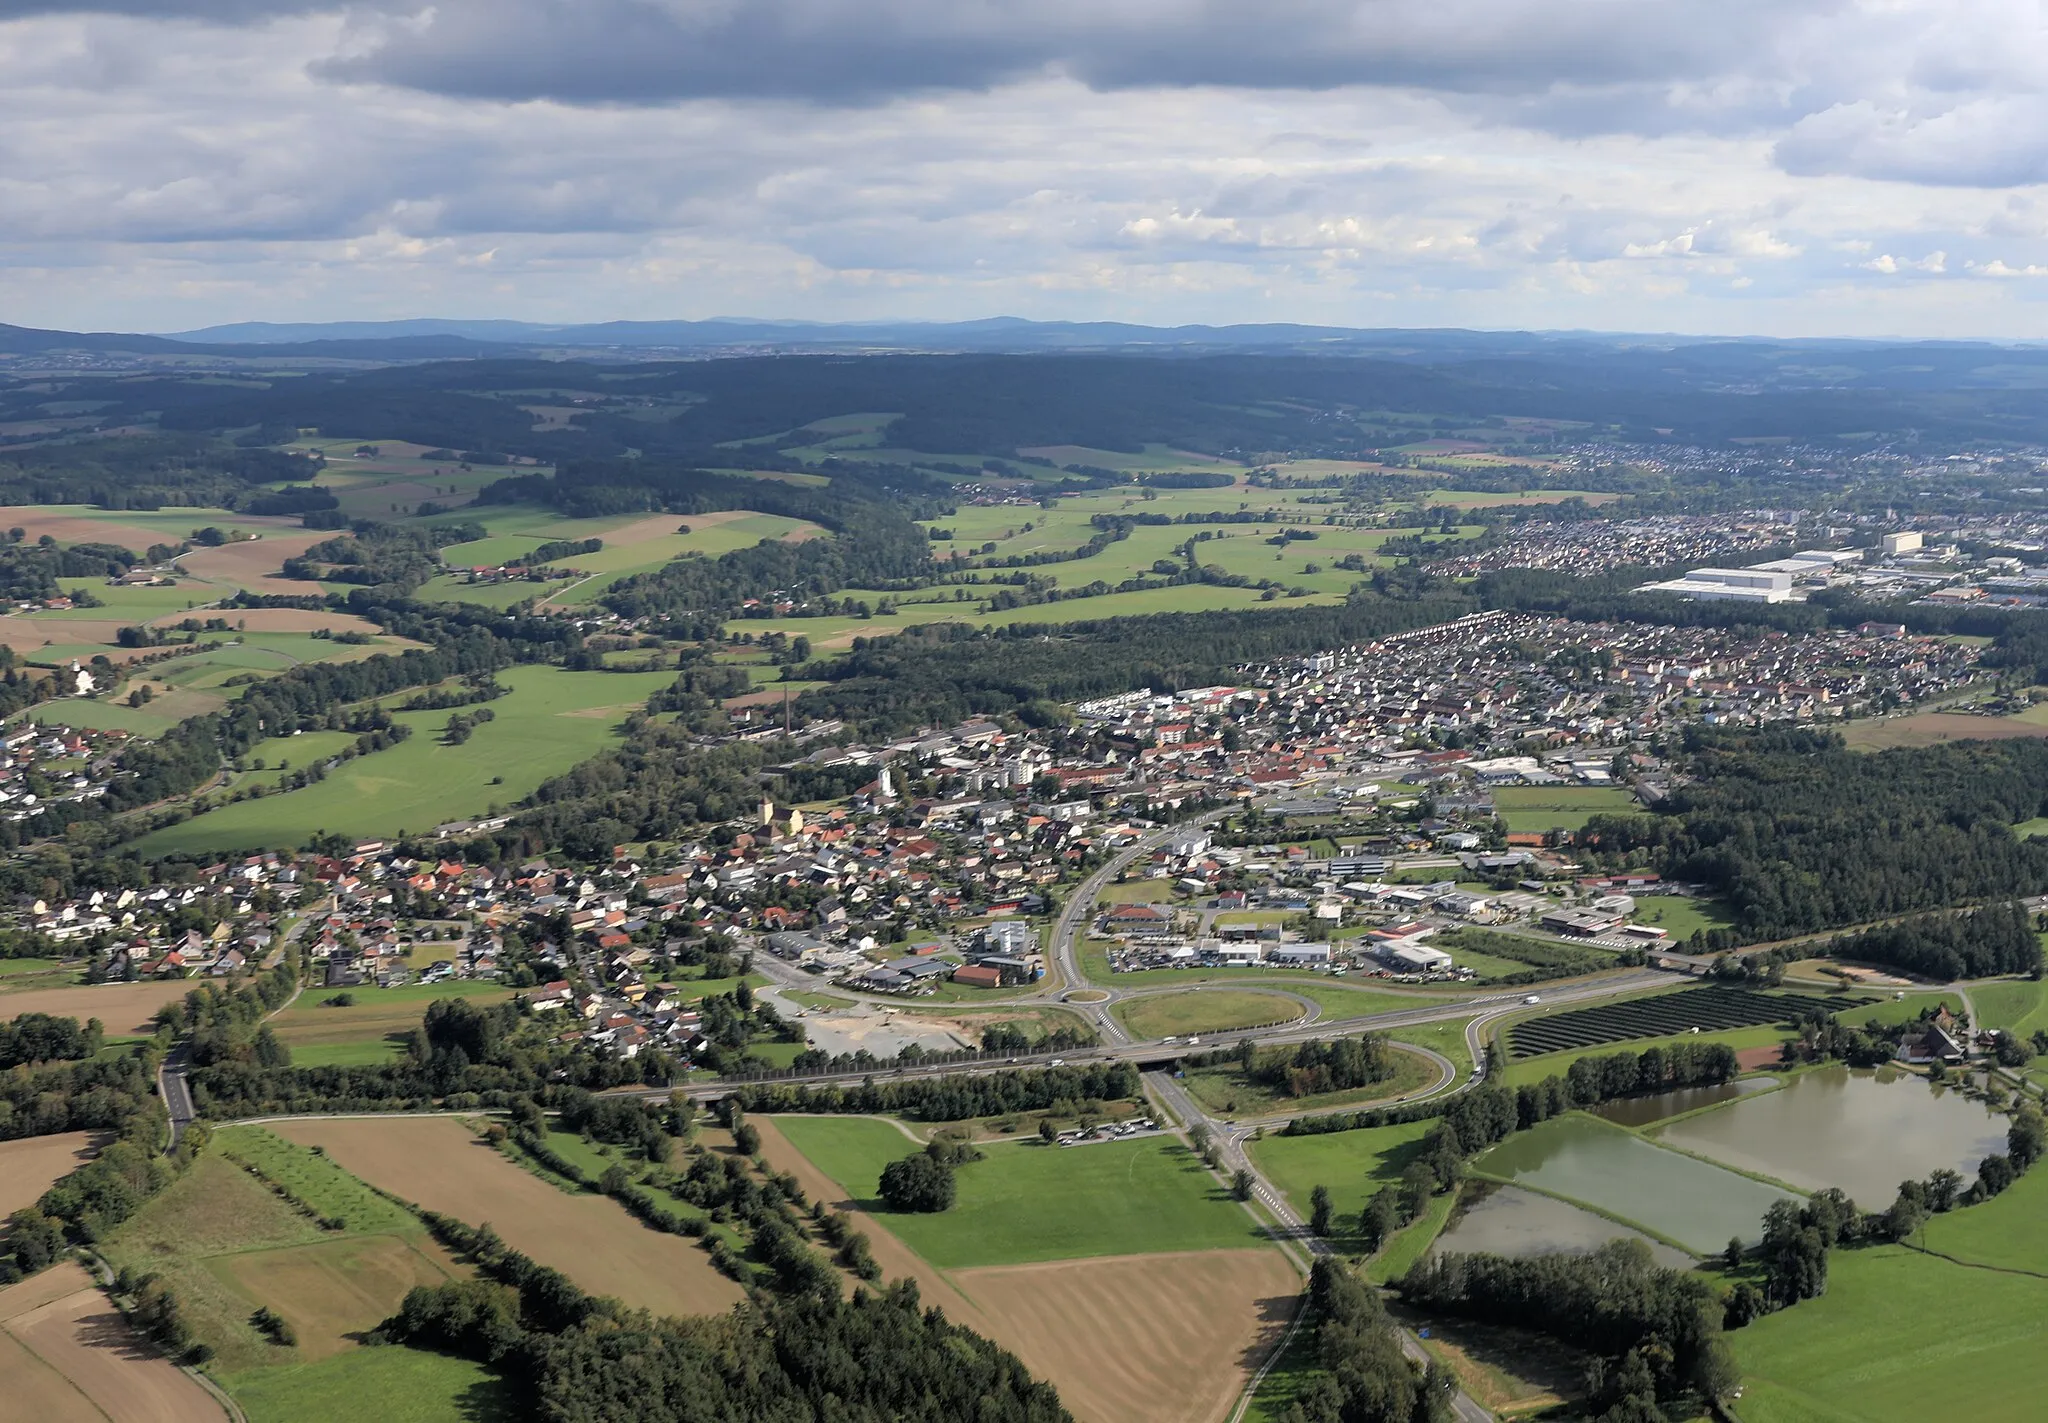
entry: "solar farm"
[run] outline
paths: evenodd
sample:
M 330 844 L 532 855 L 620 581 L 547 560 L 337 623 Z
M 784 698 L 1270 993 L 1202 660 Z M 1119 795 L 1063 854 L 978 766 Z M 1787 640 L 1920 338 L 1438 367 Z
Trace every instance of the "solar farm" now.
M 1862 997 L 1772 994 L 1732 988 L 1702 987 L 1555 1014 L 1518 1023 L 1507 1033 L 1512 1056 L 1517 1059 L 1645 1038 L 1669 1036 L 1696 1030 L 1705 1032 L 1789 1022 L 1802 1013 L 1816 1010 L 1832 1013 L 1863 1005 L 1871 1000 Z

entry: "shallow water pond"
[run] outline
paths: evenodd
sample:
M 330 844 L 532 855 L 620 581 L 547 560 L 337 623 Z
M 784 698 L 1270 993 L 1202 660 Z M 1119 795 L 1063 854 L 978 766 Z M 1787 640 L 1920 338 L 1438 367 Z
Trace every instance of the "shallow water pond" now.
M 1640 1129 L 1682 1114 L 1725 1103 L 1776 1085 L 1776 1079 L 1759 1077 L 1742 1079 L 1715 1085 L 1680 1089 L 1647 1096 L 1616 1100 L 1591 1109 L 1594 1115 L 1619 1125 Z
M 1489 1253 L 1516 1258 L 1550 1252 L 1585 1253 L 1616 1239 L 1638 1239 L 1648 1244 L 1657 1263 L 1673 1268 L 1691 1268 L 1693 1257 L 1586 1209 L 1518 1187 L 1472 1181 L 1461 1213 L 1439 1238 L 1431 1253 Z
M 1476 1161 L 1477 1169 L 1611 1213 L 1703 1254 L 1718 1251 L 1734 1236 L 1751 1243 L 1761 1238 L 1763 1213 L 1777 1200 L 1790 1198 L 1784 1191 L 1653 1144 L 1630 1132 L 1588 1116 L 1572 1114 L 1510 1137 Z
M 1856 1070 L 1834 1065 L 1798 1075 L 1782 1089 L 1674 1123 L 1653 1133 L 1657 1139 L 1748 1171 L 1761 1173 L 1808 1191 L 1839 1187 L 1867 1209 L 1880 1209 L 1892 1202 L 1902 1179 L 1923 1179 L 1937 1168 L 1955 1169 L 1971 1180 L 1982 1157 L 2006 1149 L 2007 1118 L 1957 1092 L 1934 1088 L 1917 1076 L 1890 1069 Z

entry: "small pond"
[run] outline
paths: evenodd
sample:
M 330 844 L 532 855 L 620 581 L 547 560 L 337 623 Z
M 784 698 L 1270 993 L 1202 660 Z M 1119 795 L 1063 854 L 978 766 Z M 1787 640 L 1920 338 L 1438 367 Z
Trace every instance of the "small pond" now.
M 1438 1240 L 1431 1253 L 1466 1252 L 1522 1257 L 1549 1252 L 1586 1253 L 1617 1238 L 1644 1240 L 1658 1264 L 1683 1270 L 1695 1264 L 1691 1256 L 1583 1208 L 1518 1187 L 1476 1181 L 1467 1184 L 1461 1212 Z
M 1903 1179 L 1923 1179 L 1938 1167 L 1957 1170 L 1969 1181 L 1984 1156 L 2006 1150 L 2007 1119 L 1984 1104 L 1895 1069 L 1858 1070 L 1835 1065 L 1800 1074 L 1781 1089 L 1662 1127 L 1654 1138 L 1743 1170 L 1765 1174 L 1807 1191 L 1839 1187 L 1868 1210 L 1889 1206 Z
M 1791 1198 L 1779 1189 L 1658 1146 L 1630 1132 L 1588 1116 L 1572 1114 L 1514 1135 L 1476 1160 L 1481 1171 L 1582 1203 L 1639 1225 L 1701 1254 L 1720 1251 L 1733 1236 L 1753 1243 L 1761 1238 L 1763 1215 L 1775 1201 Z
M 1591 1109 L 1594 1114 L 1616 1124 L 1639 1129 L 1673 1117 L 1730 1101 L 1777 1085 L 1777 1079 L 1752 1077 L 1715 1085 L 1681 1089 L 1647 1096 L 1616 1100 Z

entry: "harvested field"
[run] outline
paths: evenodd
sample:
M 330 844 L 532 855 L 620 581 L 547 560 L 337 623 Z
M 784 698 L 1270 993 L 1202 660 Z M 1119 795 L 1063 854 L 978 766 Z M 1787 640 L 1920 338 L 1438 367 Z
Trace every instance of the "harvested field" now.
M 954 1279 L 991 1323 L 994 1337 L 1018 1354 L 1036 1375 L 1054 1383 L 1069 1409 L 1084 1423 L 1187 1423 L 1224 1418 L 1268 1352 L 1277 1345 L 1300 1299 L 1301 1279 L 1277 1250 L 1239 1250 L 1119 1257 L 957 1271 Z
M 191 578 L 255 592 L 303 597 L 319 591 L 317 585 L 277 576 L 284 561 L 333 536 L 331 532 L 311 531 L 293 527 L 286 531 L 270 532 L 260 539 L 239 541 L 212 548 L 197 548 L 183 557 L 178 564 Z
M 81 1020 L 98 1017 L 109 1035 L 145 1035 L 155 1031 L 151 1016 L 165 1004 L 174 1002 L 201 985 L 195 980 L 175 979 L 37 990 L 0 996 L 0 1021 L 31 1011 Z
M 1927 746 L 1954 741 L 2048 737 L 2048 725 L 2020 719 L 1979 716 L 1951 713 L 1929 712 L 1904 717 L 1855 721 L 1844 728 L 1844 740 L 1851 749 L 1868 751 Z
M 0 1329 L 0 1378 L 5 1380 L 7 1416 L 42 1423 L 105 1423 L 104 1417 L 85 1395 L 51 1366 L 36 1358 L 4 1331 Z
M 0 1218 L 33 1204 L 52 1183 L 92 1158 L 97 1149 L 97 1133 L 73 1132 L 56 1135 L 28 1138 L 0 1143 Z
M 411 1287 L 437 1284 L 468 1274 L 429 1238 L 386 1235 L 332 1240 L 306 1246 L 215 1257 L 208 1265 L 229 1287 L 270 1305 L 296 1328 L 299 1356 L 308 1361 L 326 1357 L 351 1346 L 350 1336 L 369 1331 L 392 1314 Z
M 15 1349 L 30 1355 L 74 1392 L 66 1396 L 55 1382 L 29 1383 L 30 1397 L 42 1397 L 55 1404 L 57 1412 L 13 1411 L 23 1400 L 15 1391 L 16 1369 L 3 1368 L 7 1416 L 31 1419 L 81 1417 L 127 1423 L 218 1423 L 225 1410 L 200 1386 L 155 1352 L 126 1322 L 79 1265 L 67 1261 L 0 1295 L 0 1340 L 14 1347 L 0 1356 L 2 1366 Z M 23 1311 L 8 1298 L 24 1288 L 46 1302 Z M 82 1407 L 70 1403 L 74 1394 Z
M 96 516 L 45 506 L 0 506 L 0 528 L 22 527 L 31 544 L 46 533 L 65 545 L 81 542 L 117 543 L 139 553 L 156 543 L 177 543 L 189 530 L 209 524 L 225 527 L 289 529 L 298 530 L 298 520 L 279 517 L 239 515 L 223 510 L 197 508 L 160 511 L 178 516 L 167 526 L 160 516 L 146 515 L 133 522 L 125 521 L 116 514 Z
M 307 609 L 278 608 L 256 609 L 233 608 L 214 615 L 223 616 L 244 632 L 311 632 L 320 630 L 359 631 L 375 636 L 382 636 L 379 626 L 358 615 Z M 166 615 L 158 621 L 177 622 L 194 615 L 184 611 Z M 399 647 L 416 645 L 401 639 L 392 639 Z
M 489 1223 L 510 1246 L 571 1276 L 585 1288 L 661 1314 L 696 1315 L 721 1313 L 745 1297 L 737 1284 L 714 1271 L 705 1252 L 680 1238 L 645 1228 L 611 1201 L 594 1196 L 569 1196 L 511 1163 L 454 1118 L 409 1118 L 284 1122 L 274 1128 L 281 1137 L 324 1148 L 342 1167 L 406 1200 L 475 1225 Z

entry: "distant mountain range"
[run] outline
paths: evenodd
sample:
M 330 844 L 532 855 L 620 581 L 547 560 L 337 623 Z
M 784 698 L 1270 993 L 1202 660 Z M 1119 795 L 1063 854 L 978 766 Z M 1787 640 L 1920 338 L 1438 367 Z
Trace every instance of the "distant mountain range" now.
M 344 362 L 398 363 L 469 358 L 588 354 L 628 359 L 805 353 L 1048 353 L 1337 355 L 1431 365 L 1540 359 L 1638 360 L 1644 351 L 1681 353 L 1689 364 L 1732 362 L 1739 368 L 1836 352 L 1867 363 L 1878 352 L 1938 353 L 1946 361 L 1980 362 L 2006 353 L 2038 356 L 2040 347 L 2023 343 L 1790 340 L 1592 332 L 1494 332 L 1457 329 L 1360 329 L 1278 323 L 1157 327 L 1111 322 L 1045 322 L 1006 317 L 962 322 L 831 323 L 725 318 L 696 321 L 625 321 L 560 325 L 504 320 L 424 319 L 307 323 L 241 322 L 167 334 L 73 333 L 0 325 L 0 356 L 73 354 L 155 359 L 184 357 L 271 361 L 301 357 Z

